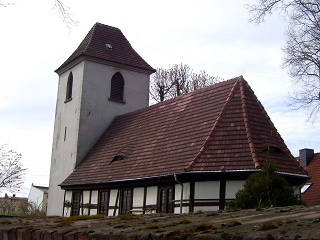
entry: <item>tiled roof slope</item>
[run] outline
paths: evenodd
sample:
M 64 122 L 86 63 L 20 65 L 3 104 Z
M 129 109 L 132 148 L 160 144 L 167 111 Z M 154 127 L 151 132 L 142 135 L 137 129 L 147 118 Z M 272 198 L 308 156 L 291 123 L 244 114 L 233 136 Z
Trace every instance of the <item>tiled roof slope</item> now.
M 316 153 L 313 158 L 311 162 L 309 164 L 305 169 L 306 169 L 310 178 L 309 183 L 313 183 L 312 184 L 304 194 L 302 194 L 302 200 L 308 205 L 320 205 L 320 153 Z
M 151 73 L 156 71 L 134 50 L 129 42 L 123 34 L 120 29 L 99 23 L 96 23 L 92 28 L 84 39 L 78 47 L 73 53 L 56 71 L 57 72 L 64 67 L 82 55 L 92 57 L 99 59 L 121 64 L 126 65 L 131 67 L 143 69 Z M 110 44 L 113 49 L 108 49 L 105 44 Z
M 267 155 L 266 150 L 269 145 L 279 147 L 284 154 L 270 154 L 270 159 L 277 162 L 278 171 L 304 175 L 305 173 L 291 154 L 262 106 L 245 80 L 241 77 L 226 81 L 198 90 L 186 95 L 117 117 L 92 149 L 87 156 L 75 170 L 62 184 L 64 186 L 77 184 L 100 183 L 116 180 L 123 180 L 168 175 L 187 171 L 191 172 L 204 171 L 221 171 L 252 170 L 259 166 L 264 166 Z M 111 161 L 122 152 L 125 153 L 122 160 Z

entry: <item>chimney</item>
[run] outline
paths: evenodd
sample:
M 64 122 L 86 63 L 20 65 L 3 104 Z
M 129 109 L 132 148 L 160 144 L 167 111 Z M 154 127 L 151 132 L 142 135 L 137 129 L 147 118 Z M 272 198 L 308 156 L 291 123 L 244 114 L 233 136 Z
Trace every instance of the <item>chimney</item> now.
M 299 152 L 299 160 L 302 167 L 307 167 L 312 159 L 313 159 L 314 155 L 314 149 L 310 149 L 304 148 L 306 149 L 300 149 Z

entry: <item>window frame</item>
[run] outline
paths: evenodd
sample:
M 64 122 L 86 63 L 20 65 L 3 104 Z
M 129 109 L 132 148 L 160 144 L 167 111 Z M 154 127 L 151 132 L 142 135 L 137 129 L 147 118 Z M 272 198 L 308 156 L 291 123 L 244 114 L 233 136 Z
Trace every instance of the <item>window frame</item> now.
M 109 207 L 109 203 L 110 191 L 108 190 L 100 190 L 98 196 L 98 214 L 101 214 L 108 215 Z M 103 203 L 102 200 L 102 195 L 104 199 L 103 198 Z
M 170 185 L 166 185 L 168 186 L 159 186 L 158 189 L 158 212 L 161 213 L 174 213 L 174 197 L 175 195 L 174 190 L 174 186 Z M 171 194 L 170 192 L 171 189 Z M 171 200 L 170 198 L 171 196 Z
M 133 189 L 131 188 L 127 188 L 125 189 L 121 189 L 120 192 L 119 210 L 119 215 L 130 214 L 133 206 Z M 125 197 L 126 197 L 124 200 L 124 194 L 126 193 Z M 124 206 L 125 204 L 125 208 L 124 210 Z M 130 193 L 130 195 L 127 194 Z M 129 195 L 129 200 L 128 198 Z M 125 202 L 123 201 L 125 200 Z
M 118 71 L 112 77 L 110 83 L 110 91 L 109 100 L 112 101 L 121 103 L 125 103 L 124 98 L 124 91 L 125 83 L 123 75 Z
M 76 216 L 80 215 L 80 207 L 82 199 L 82 192 L 80 191 L 72 191 L 71 206 L 70 216 Z
M 68 78 L 66 88 L 65 103 L 70 101 L 72 100 L 73 88 L 73 74 L 74 73 L 70 72 Z

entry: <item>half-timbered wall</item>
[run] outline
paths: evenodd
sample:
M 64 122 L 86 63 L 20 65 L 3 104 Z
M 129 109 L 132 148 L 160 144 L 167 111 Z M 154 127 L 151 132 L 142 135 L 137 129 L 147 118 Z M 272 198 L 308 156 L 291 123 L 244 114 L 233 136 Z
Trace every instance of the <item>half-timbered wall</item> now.
M 243 188 L 244 180 L 229 180 L 227 181 L 213 181 L 191 182 L 183 183 L 182 213 L 185 213 L 201 211 L 211 211 L 225 208 L 225 203 L 234 199 L 237 191 Z M 148 187 L 140 187 L 126 190 L 132 191 L 132 206 L 130 212 L 134 214 L 147 214 L 159 212 L 159 190 L 162 187 L 154 186 L 150 186 Z M 80 204 L 79 215 L 94 215 L 99 214 L 99 190 L 87 190 L 81 191 Z M 106 215 L 111 216 L 119 215 L 121 207 L 121 192 L 125 189 L 109 189 L 100 191 L 109 193 L 105 195 L 109 199 L 104 199 L 106 205 Z M 182 188 L 180 184 L 173 185 L 174 189 L 173 209 L 176 214 L 180 213 L 181 201 L 181 192 Z M 66 191 L 65 196 L 63 214 L 65 216 L 70 216 L 72 205 L 72 191 Z

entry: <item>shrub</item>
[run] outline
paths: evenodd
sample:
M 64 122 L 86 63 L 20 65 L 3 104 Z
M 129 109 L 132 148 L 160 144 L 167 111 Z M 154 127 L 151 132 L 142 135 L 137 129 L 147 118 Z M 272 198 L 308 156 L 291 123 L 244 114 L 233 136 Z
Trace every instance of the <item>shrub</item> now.
M 265 167 L 262 172 L 256 173 L 251 174 L 248 178 L 244 185 L 244 188 L 236 193 L 236 199 L 229 204 L 228 208 L 238 208 L 247 209 L 252 208 L 275 207 L 288 206 L 293 205 L 297 203 L 297 199 L 294 194 L 292 186 L 287 182 L 283 176 L 279 175 L 276 171 L 275 165 L 271 163 L 267 163 Z

